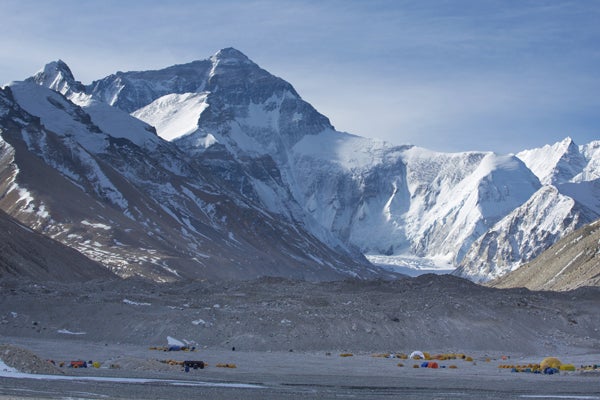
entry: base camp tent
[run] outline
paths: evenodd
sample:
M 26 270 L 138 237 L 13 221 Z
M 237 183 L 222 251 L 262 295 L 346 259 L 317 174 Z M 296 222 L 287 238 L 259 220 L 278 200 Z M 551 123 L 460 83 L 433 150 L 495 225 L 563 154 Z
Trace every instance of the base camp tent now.
M 556 369 L 560 368 L 561 364 L 562 364 L 560 360 L 558 358 L 552 357 L 547 357 L 542 360 L 540 364 L 540 368 L 543 370 L 547 368 L 552 368 Z

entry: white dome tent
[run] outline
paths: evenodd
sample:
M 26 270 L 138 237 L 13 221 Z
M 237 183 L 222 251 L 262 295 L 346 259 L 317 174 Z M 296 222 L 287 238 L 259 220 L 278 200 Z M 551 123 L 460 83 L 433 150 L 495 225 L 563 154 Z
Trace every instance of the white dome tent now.
M 414 351 L 410 354 L 409 358 L 412 359 L 425 359 L 424 353 L 420 351 Z

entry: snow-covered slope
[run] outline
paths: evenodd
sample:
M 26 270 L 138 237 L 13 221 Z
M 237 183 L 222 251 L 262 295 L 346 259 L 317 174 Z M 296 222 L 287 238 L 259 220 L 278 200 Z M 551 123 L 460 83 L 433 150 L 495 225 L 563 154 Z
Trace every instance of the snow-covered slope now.
M 573 179 L 575 181 L 591 181 L 595 180 L 600 179 L 600 141 L 593 141 L 580 147 L 581 154 L 586 158 L 587 164 L 584 168 L 582 172 Z
M 132 113 L 133 116 L 154 126 L 157 130 L 162 138 L 169 141 L 194 132 L 198 129 L 198 120 L 201 114 L 209 105 L 206 101 L 207 93 L 202 93 L 168 94 L 139 109 Z
M 540 180 L 544 184 L 558 184 L 571 181 L 584 170 L 588 162 L 578 147 L 570 137 L 564 138 L 564 140 L 553 145 L 546 145 L 540 148 L 523 151 L 517 154 Z
M 535 258 L 556 241 L 578 228 L 600 217 L 600 187 L 597 176 L 600 174 L 596 141 L 584 146 L 577 146 L 571 138 L 567 138 L 560 142 L 540 148 L 523 151 L 517 154 L 545 185 L 522 206 L 514 210 L 475 242 L 455 273 L 477 281 L 484 281 L 498 277 Z
M 119 72 L 84 86 L 74 80 L 61 63 L 47 67 L 32 79 L 37 83 L 58 90 L 89 113 L 94 124 L 107 133 L 111 129 L 100 105 L 121 109 L 122 115 L 129 113 L 156 128 L 157 137 L 142 136 L 150 143 L 134 142 L 147 149 L 160 138 L 170 140 L 182 154 L 226 190 L 312 235 L 327 245 L 359 258 L 356 248 L 381 264 L 386 259 L 409 259 L 411 263 L 449 268 L 462 264 L 459 274 L 479 280 L 486 280 L 529 259 L 566 233 L 593 218 L 598 209 L 596 184 L 591 180 L 600 178 L 600 143 L 578 146 L 570 139 L 554 145 L 522 152 L 515 156 L 484 152 L 440 153 L 410 146 L 397 146 L 336 131 L 327 118 L 302 99 L 290 84 L 262 69 L 238 50 L 227 48 L 207 59 L 154 71 Z M 174 165 L 168 169 L 179 175 L 187 175 Z M 524 233 L 515 237 L 509 233 L 516 230 Z M 130 131 L 148 130 L 147 125 Z
M 456 271 L 457 275 L 468 277 L 472 280 L 482 282 L 499 277 L 515 269 L 525 262 L 531 261 L 559 239 L 579 227 L 600 217 L 600 215 L 578 203 L 570 197 L 562 194 L 553 186 L 547 185 L 542 187 L 525 203 L 510 213 L 480 237 L 474 243 Z
M 444 154 L 413 147 L 396 147 L 362 138 L 331 132 L 326 132 L 318 136 L 307 136 L 294 147 L 296 154 L 295 164 L 306 210 L 330 229 L 370 254 L 415 255 L 448 263 L 459 261 L 470 244 L 506 214 L 526 201 L 539 188 L 539 182 L 520 160 L 510 156 L 499 156 L 492 153 L 472 153 Z

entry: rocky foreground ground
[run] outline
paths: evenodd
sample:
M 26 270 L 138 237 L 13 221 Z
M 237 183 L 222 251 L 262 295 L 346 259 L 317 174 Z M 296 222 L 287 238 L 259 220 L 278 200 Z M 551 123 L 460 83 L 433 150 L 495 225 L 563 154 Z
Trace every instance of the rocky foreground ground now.
M 334 398 L 336 392 L 362 397 L 403 394 L 407 398 L 417 398 L 460 389 L 464 395 L 452 398 L 513 398 L 507 395 L 545 393 L 550 389 L 564 393 L 593 393 L 600 383 L 598 374 L 569 376 L 554 378 L 528 376 L 515 381 L 510 372 L 498 368 L 501 363 L 531 363 L 551 354 L 577 365 L 600 364 L 600 288 L 584 288 L 569 292 L 533 292 L 523 289 L 500 290 L 482 287 L 452 276 L 425 275 L 417 278 L 392 281 L 350 281 L 311 283 L 268 278 L 246 282 L 213 283 L 199 282 L 158 285 L 140 281 L 105 281 L 76 284 L 38 283 L 6 279 L 0 281 L 0 342 L 32 351 L 41 358 L 67 362 L 74 359 L 99 361 L 103 367 L 82 372 L 74 369 L 59 368 L 63 374 L 203 380 L 224 383 L 259 384 L 265 386 L 249 397 L 246 387 L 210 387 L 205 398 L 294 398 L 313 393 L 313 398 Z M 413 362 L 372 356 L 376 354 L 407 354 L 414 350 L 444 353 L 472 354 L 474 362 L 448 361 L 443 366 L 454 364 L 459 368 L 433 372 L 413 368 Z M 159 390 L 152 394 L 114 385 L 81 397 L 164 398 Z M 180 365 L 170 366 L 162 362 L 168 359 L 201 359 L 209 363 L 206 369 L 185 374 Z M 196 347 L 195 352 L 166 352 L 149 348 L 167 346 L 167 336 Z M 61 380 L 62 391 L 78 391 Z M 233 363 L 237 368 L 216 368 L 219 363 Z M 47 385 L 38 389 L 49 399 Z M 275 395 L 274 387 L 287 389 Z M 364 392 L 372 385 L 374 393 Z

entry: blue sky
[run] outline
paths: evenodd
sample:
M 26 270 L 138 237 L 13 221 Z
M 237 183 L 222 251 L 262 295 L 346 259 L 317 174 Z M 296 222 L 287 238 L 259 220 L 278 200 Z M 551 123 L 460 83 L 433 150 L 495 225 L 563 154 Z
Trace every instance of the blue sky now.
M 331 120 L 338 130 L 401 144 L 409 143 L 440 151 L 490 150 L 502 153 L 514 152 L 571 137 L 580 145 L 600 137 L 600 1 L 454 0 L 291 1 L 287 0 L 197 1 L 56 0 L 52 1 L 6 0 L 0 1 L 0 84 L 29 77 L 49 61 L 63 59 L 71 68 L 76 78 L 85 84 L 117 71 L 152 69 L 207 58 L 223 47 L 235 47 L 268 71 L 289 81 L 303 98 Z

